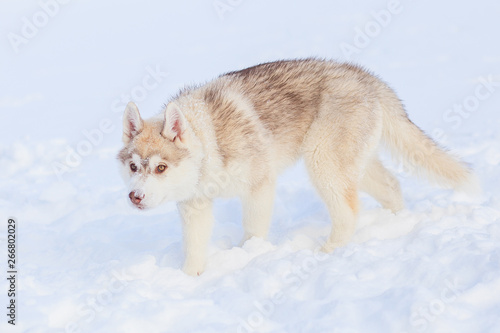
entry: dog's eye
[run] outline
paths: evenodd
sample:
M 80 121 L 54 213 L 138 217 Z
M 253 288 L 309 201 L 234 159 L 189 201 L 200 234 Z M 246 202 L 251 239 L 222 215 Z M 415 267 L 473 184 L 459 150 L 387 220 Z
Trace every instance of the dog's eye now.
M 161 173 L 165 171 L 167 167 L 166 166 L 166 165 L 161 164 L 157 166 L 156 171 L 157 173 Z
M 136 172 L 137 170 L 137 166 L 133 163 L 131 163 L 130 166 L 130 168 L 132 172 Z

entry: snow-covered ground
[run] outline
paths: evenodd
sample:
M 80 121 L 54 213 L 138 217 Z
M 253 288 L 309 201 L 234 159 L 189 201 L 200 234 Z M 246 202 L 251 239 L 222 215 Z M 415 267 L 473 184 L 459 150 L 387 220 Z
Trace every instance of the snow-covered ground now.
M 0 287 L 0 332 L 421 332 L 500 332 L 500 42 L 500 3 L 491 1 L 299 1 L 229 0 L 148 2 L 43 0 L 37 1 L 2 1 L 0 5 L 0 213 L 0 260 L 2 269 Z M 316 250 L 331 228 L 325 208 L 309 183 L 303 165 L 299 163 L 280 178 L 269 240 L 250 239 L 242 248 L 237 246 L 242 233 L 240 204 L 237 200 L 218 200 L 215 206 L 216 221 L 207 270 L 200 278 L 188 277 L 179 270 L 183 260 L 180 221 L 173 203 L 145 213 L 130 208 L 114 156 L 121 145 L 121 115 L 127 101 L 135 99 L 145 117 L 153 115 L 183 84 L 202 83 L 221 73 L 275 59 L 314 56 L 353 61 L 372 70 L 397 90 L 414 122 L 473 166 L 480 180 L 484 193 L 471 197 L 439 189 L 410 176 L 397 165 L 387 161 L 401 181 L 407 208 L 396 216 L 380 208 L 369 196 L 362 196 L 363 206 L 356 235 L 350 244 L 328 256 Z M 17 218 L 17 314 L 15 327 L 7 323 L 7 217 Z

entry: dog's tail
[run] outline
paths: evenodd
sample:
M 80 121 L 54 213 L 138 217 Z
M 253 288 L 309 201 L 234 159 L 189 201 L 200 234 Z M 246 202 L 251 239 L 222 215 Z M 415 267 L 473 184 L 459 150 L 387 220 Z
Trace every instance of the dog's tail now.
M 389 90 L 384 92 L 385 98 L 381 99 L 381 104 L 383 111 L 383 121 L 382 138 L 394 156 L 401 158 L 404 166 L 414 174 L 424 176 L 434 183 L 445 188 L 452 188 L 456 190 L 468 192 L 476 192 L 480 189 L 475 176 L 467 165 L 456 157 L 447 152 L 429 137 L 409 119 L 402 104 L 393 91 Z

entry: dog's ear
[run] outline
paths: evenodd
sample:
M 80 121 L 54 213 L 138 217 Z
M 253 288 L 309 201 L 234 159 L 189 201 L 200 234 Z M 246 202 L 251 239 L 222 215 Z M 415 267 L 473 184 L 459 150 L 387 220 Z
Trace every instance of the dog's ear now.
M 143 127 L 143 121 L 141 117 L 138 109 L 135 103 L 129 102 L 126 107 L 123 118 L 123 135 L 122 139 L 125 144 L 129 143 L 134 137 L 142 131 Z
M 166 138 L 173 142 L 178 139 L 182 142 L 184 132 L 186 128 L 186 120 L 182 112 L 176 103 L 170 102 L 167 106 L 165 110 L 165 114 L 164 125 L 161 135 Z

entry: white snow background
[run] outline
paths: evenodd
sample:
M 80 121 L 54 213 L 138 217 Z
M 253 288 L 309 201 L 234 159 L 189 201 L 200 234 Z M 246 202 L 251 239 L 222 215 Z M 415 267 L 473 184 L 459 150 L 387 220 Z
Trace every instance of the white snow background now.
M 500 1 L 461 1 L 399 0 L 313 1 L 215 0 L 199 1 L 72 1 L 66 0 L 0 1 L 0 261 L 2 269 L 0 288 L 0 332 L 7 332 L 393 332 L 500 332 L 500 39 Z M 242 234 L 240 205 L 237 199 L 222 199 L 215 202 L 216 221 L 206 273 L 199 277 L 188 277 L 180 269 L 183 259 L 180 221 L 174 203 L 146 212 L 130 208 L 115 156 L 121 145 L 121 116 L 126 103 L 134 99 L 145 118 L 153 115 L 185 84 L 202 83 L 225 72 L 273 60 L 313 56 L 355 62 L 373 71 L 397 91 L 413 121 L 435 139 L 471 164 L 480 180 L 483 192 L 472 197 L 440 189 L 408 175 L 403 168 L 387 159 L 388 165 L 400 178 L 407 209 L 394 215 L 363 194 L 363 206 L 354 240 L 345 247 L 325 256 L 316 250 L 331 228 L 327 212 L 314 190 L 301 163 L 285 172 L 278 183 L 273 222 L 268 240 L 251 239 L 242 247 L 237 246 Z M 18 274 L 16 327 L 7 323 L 7 217 L 17 218 Z

